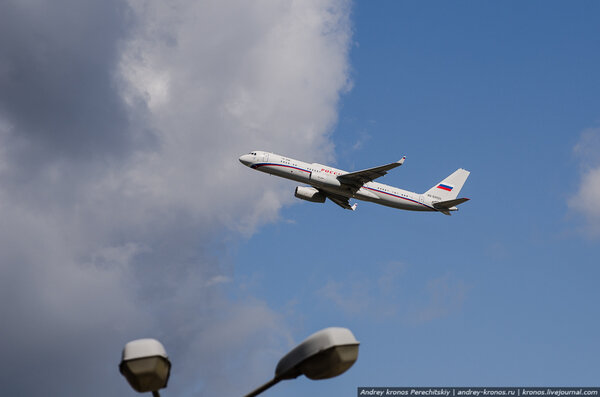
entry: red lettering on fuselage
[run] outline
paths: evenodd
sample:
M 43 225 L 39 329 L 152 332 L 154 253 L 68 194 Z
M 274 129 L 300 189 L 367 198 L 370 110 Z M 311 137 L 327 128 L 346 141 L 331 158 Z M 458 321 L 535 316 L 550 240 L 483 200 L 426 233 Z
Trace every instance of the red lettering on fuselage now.
M 322 172 L 323 172 L 336 175 L 342 173 L 337 172 L 327 169 L 322 168 L 321 171 Z

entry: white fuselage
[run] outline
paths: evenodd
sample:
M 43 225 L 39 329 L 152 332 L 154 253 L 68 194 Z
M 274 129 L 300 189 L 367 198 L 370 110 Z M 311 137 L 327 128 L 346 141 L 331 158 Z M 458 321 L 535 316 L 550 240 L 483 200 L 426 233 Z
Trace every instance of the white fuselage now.
M 254 169 L 270 174 L 307 184 L 336 195 L 367 201 L 399 209 L 418 211 L 437 211 L 432 205 L 431 199 L 419 194 L 376 182 L 367 182 L 357 190 L 346 185 L 334 186 L 327 184 L 328 177 L 336 178 L 341 175 L 347 174 L 348 172 L 317 163 L 308 163 L 272 153 L 259 151 L 239 157 L 242 163 Z M 324 183 L 318 183 L 319 176 L 323 177 Z

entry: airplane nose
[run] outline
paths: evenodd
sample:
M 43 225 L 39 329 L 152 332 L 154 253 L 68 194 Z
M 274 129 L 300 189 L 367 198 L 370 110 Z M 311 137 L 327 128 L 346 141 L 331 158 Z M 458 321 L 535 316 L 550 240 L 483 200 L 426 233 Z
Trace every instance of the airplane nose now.
M 247 166 L 249 166 L 251 162 L 251 156 L 248 154 L 246 154 L 239 157 L 239 161 L 243 164 Z

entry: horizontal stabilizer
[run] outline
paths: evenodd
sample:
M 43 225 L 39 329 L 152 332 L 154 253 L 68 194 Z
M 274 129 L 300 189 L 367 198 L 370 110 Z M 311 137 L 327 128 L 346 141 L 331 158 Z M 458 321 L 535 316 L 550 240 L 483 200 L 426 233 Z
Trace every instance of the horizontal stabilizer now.
M 456 199 L 444 201 L 433 203 L 433 207 L 436 209 L 441 210 L 447 210 L 458 205 L 470 200 L 467 198 L 459 198 L 457 199 Z

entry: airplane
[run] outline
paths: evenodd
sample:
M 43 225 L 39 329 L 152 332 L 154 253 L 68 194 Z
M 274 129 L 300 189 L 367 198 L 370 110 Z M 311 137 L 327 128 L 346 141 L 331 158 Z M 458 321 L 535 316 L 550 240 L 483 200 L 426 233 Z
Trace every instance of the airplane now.
M 457 206 L 469 200 L 468 198 L 457 198 L 459 193 L 470 173 L 464 169 L 460 168 L 424 193 L 419 194 L 376 182 L 374 180 L 384 175 L 389 171 L 402 165 L 407 157 L 403 157 L 399 161 L 380 166 L 358 171 L 348 172 L 317 163 L 308 163 L 265 151 L 254 151 L 239 157 L 239 161 L 250 168 L 274 175 L 310 185 L 295 187 L 295 197 L 311 202 L 324 203 L 327 198 L 344 209 L 355 210 L 358 204 L 350 205 L 349 200 L 353 198 L 403 210 L 440 212 L 446 215 L 458 210 Z

